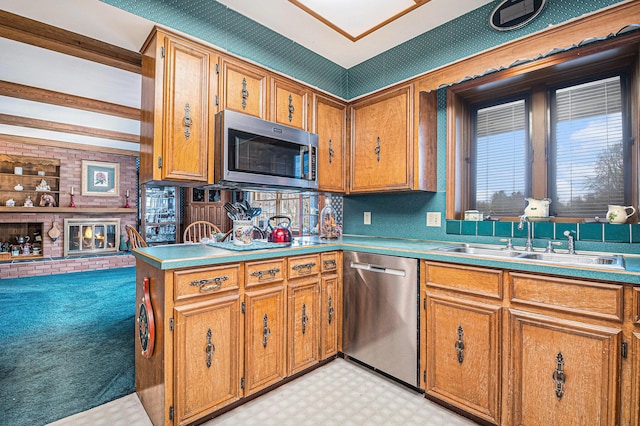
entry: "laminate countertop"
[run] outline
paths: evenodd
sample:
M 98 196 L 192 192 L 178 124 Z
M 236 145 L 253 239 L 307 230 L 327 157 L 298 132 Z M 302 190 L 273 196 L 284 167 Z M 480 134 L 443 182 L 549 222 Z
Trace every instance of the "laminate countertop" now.
M 174 244 L 134 249 L 133 254 L 137 259 L 161 270 L 184 269 L 234 262 L 248 261 L 287 256 L 292 256 L 338 250 L 348 250 L 390 255 L 476 266 L 499 268 L 507 270 L 522 271 L 626 283 L 640 285 L 640 255 L 624 254 L 625 262 L 625 269 L 607 269 L 589 265 L 562 265 L 512 258 L 490 258 L 458 253 L 443 252 L 437 249 L 459 243 L 440 241 L 431 241 L 352 236 L 346 236 L 332 240 L 323 240 L 314 236 L 308 237 L 294 238 L 294 243 L 285 247 L 272 247 L 239 251 L 226 249 L 227 243 L 203 244 Z

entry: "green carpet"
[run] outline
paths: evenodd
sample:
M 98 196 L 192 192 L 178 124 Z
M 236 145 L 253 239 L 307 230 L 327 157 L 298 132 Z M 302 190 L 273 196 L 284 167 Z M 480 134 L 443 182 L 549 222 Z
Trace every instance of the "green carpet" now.
M 0 424 L 16 426 L 25 425 L 42 425 L 94 407 L 134 392 L 135 282 L 135 267 L 126 268 L 13 279 L 0 280 L 0 369 Z

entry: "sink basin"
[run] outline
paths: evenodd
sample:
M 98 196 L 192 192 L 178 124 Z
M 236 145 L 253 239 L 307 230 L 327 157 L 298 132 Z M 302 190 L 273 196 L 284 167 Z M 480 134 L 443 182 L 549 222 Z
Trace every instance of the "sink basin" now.
M 574 266 L 578 265 L 609 269 L 625 269 L 624 257 L 620 255 L 596 254 L 579 253 L 575 254 L 562 253 L 530 252 L 515 250 L 507 250 L 506 248 L 497 246 L 496 247 L 470 244 L 459 244 L 436 249 L 441 252 L 467 254 L 471 256 L 486 257 L 509 258 L 525 261 L 536 261 L 561 265 L 570 265 Z
M 439 248 L 438 250 L 451 253 L 460 253 L 479 256 L 502 257 L 516 257 L 521 255 L 525 252 L 513 250 L 508 250 L 504 248 L 484 246 L 479 246 L 468 244 L 464 244 L 462 245 L 457 245 Z
M 539 261 L 563 264 L 580 265 L 624 269 L 624 258 L 620 255 L 607 255 L 585 254 L 548 253 L 524 253 L 518 258 L 529 260 L 535 260 Z

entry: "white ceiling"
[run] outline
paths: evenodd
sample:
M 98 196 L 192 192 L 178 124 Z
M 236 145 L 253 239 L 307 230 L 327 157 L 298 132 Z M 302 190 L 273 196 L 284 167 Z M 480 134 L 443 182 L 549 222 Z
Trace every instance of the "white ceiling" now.
M 230 8 L 275 31 L 345 68 L 349 68 L 449 21 L 495 0 L 432 0 L 357 41 L 353 42 L 287 0 L 260 0 L 260 7 L 256 7 L 256 0 L 217 0 Z M 396 0 L 351 0 L 347 3 L 343 0 L 325 0 L 327 7 L 322 9 L 325 17 L 336 16 L 336 25 L 349 29 L 348 33 L 357 34 L 375 21 L 382 17 L 369 11 L 382 9 L 390 17 L 398 12 L 384 4 L 400 1 Z

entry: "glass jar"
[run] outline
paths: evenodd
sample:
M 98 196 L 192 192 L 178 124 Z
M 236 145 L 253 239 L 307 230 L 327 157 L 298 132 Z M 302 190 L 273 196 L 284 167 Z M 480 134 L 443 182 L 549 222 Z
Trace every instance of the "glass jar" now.
M 338 238 L 336 216 L 335 211 L 331 205 L 331 200 L 327 197 L 325 205 L 321 212 L 320 217 L 320 230 L 319 234 L 321 238 L 329 239 L 333 239 Z

